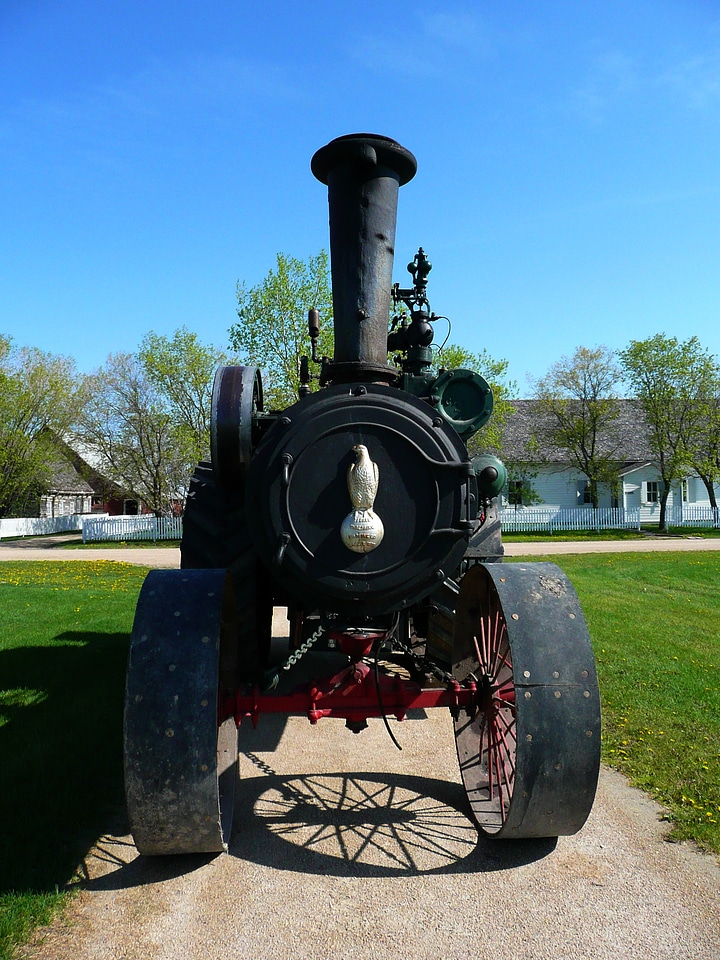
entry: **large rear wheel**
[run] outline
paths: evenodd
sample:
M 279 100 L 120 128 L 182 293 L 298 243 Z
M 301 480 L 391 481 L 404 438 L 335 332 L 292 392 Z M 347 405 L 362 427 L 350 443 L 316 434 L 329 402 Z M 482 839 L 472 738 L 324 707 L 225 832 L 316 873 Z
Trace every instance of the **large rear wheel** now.
M 232 598 L 224 570 L 179 571 L 159 570 L 150 572 L 143 585 L 135 614 L 128 665 L 124 722 L 124 757 L 126 800 L 131 829 L 138 852 L 149 855 L 208 853 L 226 851 L 231 829 L 235 786 L 238 774 L 238 738 L 234 717 L 219 721 L 221 698 L 233 692 L 235 675 Z
M 192 478 L 185 508 L 181 546 L 181 569 L 225 569 L 230 572 L 236 609 L 238 681 L 253 681 L 268 658 L 272 631 L 273 597 L 268 575 L 260 563 L 249 536 L 244 505 L 237 497 L 230 497 L 217 487 L 210 462 L 200 462 Z
M 462 713 L 455 721 L 456 743 L 462 778 L 474 818 L 482 832 L 497 839 L 572 835 L 582 827 L 590 813 L 596 789 L 600 758 L 600 704 L 595 665 L 587 627 L 574 589 L 560 569 L 552 563 L 479 565 L 472 567 L 462 580 L 455 623 L 452 670 L 457 679 L 477 683 L 477 702 L 470 714 Z

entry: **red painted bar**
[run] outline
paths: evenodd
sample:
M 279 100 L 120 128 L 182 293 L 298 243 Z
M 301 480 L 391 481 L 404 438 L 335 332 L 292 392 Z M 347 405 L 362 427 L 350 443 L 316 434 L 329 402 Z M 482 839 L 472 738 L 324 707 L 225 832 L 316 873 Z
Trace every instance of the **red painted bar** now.
M 223 717 L 234 716 L 238 725 L 248 716 L 256 726 L 261 714 L 278 713 L 294 715 L 307 715 L 312 725 L 325 716 L 357 722 L 372 718 L 385 716 L 403 720 L 408 710 L 446 707 L 454 711 L 462 709 L 473 710 L 478 698 L 475 683 L 463 686 L 457 683 L 451 686 L 435 688 L 423 688 L 411 681 L 379 675 L 379 696 L 373 671 L 365 663 L 357 663 L 323 683 L 310 683 L 285 694 L 238 691 L 235 696 L 226 700 L 222 708 Z

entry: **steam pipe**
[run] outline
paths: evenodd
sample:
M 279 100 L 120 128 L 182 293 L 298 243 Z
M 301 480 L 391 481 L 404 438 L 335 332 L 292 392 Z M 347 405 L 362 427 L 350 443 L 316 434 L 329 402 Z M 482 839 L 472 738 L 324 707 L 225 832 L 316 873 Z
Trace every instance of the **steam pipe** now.
M 311 169 L 316 178 L 328 186 L 330 241 L 335 343 L 332 376 L 334 382 L 357 380 L 393 380 L 398 372 L 387 364 L 387 335 L 390 307 L 398 193 L 399 187 L 412 179 L 418 167 L 412 153 L 390 138 L 369 134 L 353 134 L 335 139 L 316 152 L 311 161 Z

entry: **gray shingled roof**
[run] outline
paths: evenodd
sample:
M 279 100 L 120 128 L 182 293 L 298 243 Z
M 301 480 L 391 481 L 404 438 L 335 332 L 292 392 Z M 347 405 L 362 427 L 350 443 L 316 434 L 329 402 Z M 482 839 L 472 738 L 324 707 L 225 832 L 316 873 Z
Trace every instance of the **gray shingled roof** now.
M 552 418 L 541 411 L 534 400 L 511 400 L 516 412 L 510 415 L 504 426 L 502 437 L 501 456 L 511 462 L 531 462 L 568 463 L 568 454 L 546 439 L 551 432 Z M 609 437 L 605 449 L 611 448 L 618 462 L 628 463 L 652 460 L 653 456 L 648 443 L 648 431 L 641 406 L 637 400 L 619 400 L 619 417 L 613 424 L 613 436 Z
M 48 487 L 48 494 L 60 494 L 89 496 L 93 494 L 93 489 L 68 460 L 64 459 L 60 453 L 48 465 L 51 478 Z

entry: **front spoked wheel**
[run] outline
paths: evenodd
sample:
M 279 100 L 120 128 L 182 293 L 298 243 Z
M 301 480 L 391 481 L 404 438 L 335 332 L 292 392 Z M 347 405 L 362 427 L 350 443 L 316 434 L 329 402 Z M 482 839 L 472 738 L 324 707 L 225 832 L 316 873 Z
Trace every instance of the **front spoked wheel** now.
M 596 671 L 588 632 L 574 588 L 555 564 L 529 564 L 480 564 L 470 569 L 462 581 L 455 623 L 453 671 L 458 680 L 476 682 L 477 694 L 474 708 L 455 719 L 455 735 L 461 774 L 473 816 L 482 832 L 493 838 L 523 838 L 574 834 L 585 823 L 593 802 L 599 770 L 600 750 L 600 710 Z

